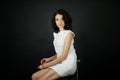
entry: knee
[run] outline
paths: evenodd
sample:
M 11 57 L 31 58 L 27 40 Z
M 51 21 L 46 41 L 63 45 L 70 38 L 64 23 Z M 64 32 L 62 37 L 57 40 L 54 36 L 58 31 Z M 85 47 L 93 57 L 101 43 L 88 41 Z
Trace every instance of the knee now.
M 34 74 L 36 73 L 32 74 L 31 78 L 33 79 L 31 80 L 36 80 L 37 76 Z
M 32 79 L 33 80 L 45 80 L 45 77 L 44 76 L 40 77 L 38 77 L 34 72 L 34 75 L 33 73 L 31 77 Z
M 45 80 L 47 79 L 43 76 L 44 77 L 41 77 L 37 80 Z

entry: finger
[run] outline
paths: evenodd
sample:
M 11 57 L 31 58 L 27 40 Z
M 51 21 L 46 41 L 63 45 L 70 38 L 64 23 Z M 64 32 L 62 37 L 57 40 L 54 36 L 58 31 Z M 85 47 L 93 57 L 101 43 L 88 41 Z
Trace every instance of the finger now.
M 37 69 L 41 70 L 39 66 L 38 65 Z
M 47 61 L 45 60 L 43 60 L 43 63 Z
M 47 60 L 43 60 L 41 64 L 45 63 L 46 61 Z
M 41 70 L 39 67 L 38 70 Z
M 43 63 L 44 59 L 42 59 L 41 61 L 41 65 Z
M 42 59 L 40 63 L 42 64 Z

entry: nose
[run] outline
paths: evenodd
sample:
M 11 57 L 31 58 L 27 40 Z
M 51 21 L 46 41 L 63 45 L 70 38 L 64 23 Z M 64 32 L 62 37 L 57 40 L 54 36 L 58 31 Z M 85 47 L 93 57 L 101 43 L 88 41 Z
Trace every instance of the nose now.
M 59 20 L 59 23 L 62 23 L 62 20 Z

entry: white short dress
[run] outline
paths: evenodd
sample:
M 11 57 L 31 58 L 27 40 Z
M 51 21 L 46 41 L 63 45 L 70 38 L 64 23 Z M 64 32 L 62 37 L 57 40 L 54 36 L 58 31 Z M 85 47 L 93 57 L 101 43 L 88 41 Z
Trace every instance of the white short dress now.
M 70 75 L 72 75 L 76 72 L 77 66 L 77 62 L 76 64 L 77 60 L 77 57 L 74 46 L 74 39 L 73 37 L 71 44 L 68 55 L 67 59 L 62 62 L 50 67 L 51 68 L 53 69 L 62 77 Z M 64 42 L 66 37 L 68 33 L 71 33 L 75 35 L 71 30 L 63 30 L 65 31 L 60 31 L 57 33 L 54 32 L 53 35 L 54 35 L 54 39 L 53 41 L 54 47 L 58 58 L 62 53 L 64 44 Z

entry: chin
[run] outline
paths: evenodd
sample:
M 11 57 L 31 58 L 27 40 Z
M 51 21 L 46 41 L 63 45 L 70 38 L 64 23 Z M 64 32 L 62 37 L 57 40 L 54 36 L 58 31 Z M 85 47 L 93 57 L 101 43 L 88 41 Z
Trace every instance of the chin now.
M 63 28 L 63 26 L 58 26 L 59 28 Z

